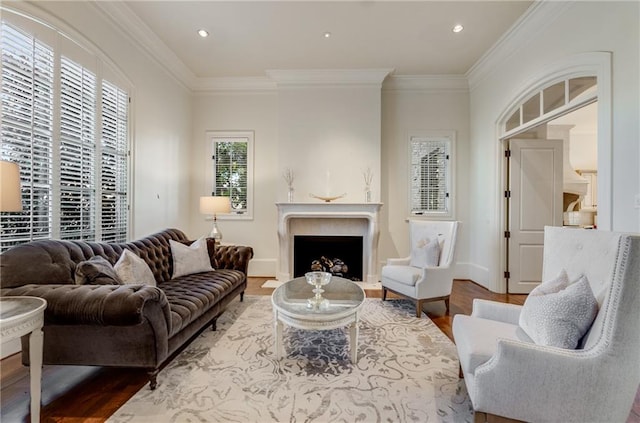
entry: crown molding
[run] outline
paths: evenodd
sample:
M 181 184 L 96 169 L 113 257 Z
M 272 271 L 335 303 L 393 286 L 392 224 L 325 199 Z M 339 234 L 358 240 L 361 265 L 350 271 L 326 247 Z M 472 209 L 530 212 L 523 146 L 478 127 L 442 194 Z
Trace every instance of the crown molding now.
M 122 30 L 127 37 L 153 60 L 169 72 L 170 75 L 186 88 L 190 90 L 196 85 L 197 77 L 178 57 L 124 2 L 118 1 L 94 1 L 90 3 L 106 17 L 110 20 L 112 24 Z
M 192 88 L 195 94 L 223 93 L 226 92 L 269 92 L 277 90 L 277 84 L 271 78 L 265 77 L 213 77 L 209 78 L 197 78 L 195 84 Z
M 278 86 L 294 86 L 303 87 L 307 86 L 330 85 L 338 86 L 345 85 L 372 85 L 381 86 L 383 81 L 394 69 L 311 69 L 307 70 L 299 69 L 292 70 L 266 70 L 267 76 L 274 80 Z
M 474 90 L 492 71 L 507 60 L 516 52 L 545 29 L 566 10 L 571 6 L 571 2 L 544 0 L 536 0 L 514 24 L 494 43 L 466 73 L 470 91 Z
M 403 91 L 420 92 L 460 92 L 465 93 L 469 91 L 467 77 L 463 75 L 390 75 L 384 82 L 382 88 L 383 92 Z

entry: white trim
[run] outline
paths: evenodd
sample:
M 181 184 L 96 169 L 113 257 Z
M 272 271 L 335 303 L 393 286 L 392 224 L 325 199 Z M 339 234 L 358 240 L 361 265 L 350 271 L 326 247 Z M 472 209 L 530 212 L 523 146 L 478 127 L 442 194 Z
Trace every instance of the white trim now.
M 226 139 L 231 138 L 247 138 L 247 205 L 246 212 L 242 214 L 233 213 L 216 215 L 218 220 L 253 220 L 254 216 L 253 212 L 254 208 L 253 190 L 254 182 L 254 143 L 255 133 L 251 130 L 229 130 L 225 131 L 211 130 L 205 131 L 206 142 L 209 143 L 209 153 L 205 159 L 205 180 L 208 187 L 205 191 L 206 195 L 211 195 L 211 184 L 214 179 L 213 170 L 210 161 L 211 157 L 215 154 L 215 146 L 214 148 L 215 139 L 220 138 Z
M 520 50 L 532 40 L 537 34 L 542 32 L 560 15 L 571 6 L 572 2 L 552 1 L 534 1 L 530 7 L 518 19 L 480 58 L 465 74 L 468 80 L 470 90 L 475 89 L 483 79 L 490 75 L 498 65 L 505 62 L 515 53 Z
M 603 189 L 598 189 L 598 229 L 611 230 L 613 205 L 612 198 L 612 174 L 613 170 L 612 153 L 612 78 L 611 70 L 612 58 L 611 52 L 591 52 L 572 55 L 541 68 L 524 84 L 519 86 L 519 91 L 512 96 L 513 100 L 504 108 L 495 123 L 496 140 L 505 140 L 504 124 L 516 106 L 535 92 L 560 80 L 583 76 L 597 76 L 598 125 L 598 187 Z M 506 292 L 506 282 L 501 273 L 506 267 L 506 243 L 503 236 L 506 213 L 504 200 L 501 195 L 496 195 L 496 209 L 498 228 L 497 234 L 500 251 L 494 264 L 496 271 L 497 292 Z M 504 158 L 504 147 L 502 142 L 495 142 L 495 156 L 500 158 L 497 163 L 496 193 L 502 193 L 506 177 L 506 166 Z M 546 115 L 548 119 L 557 113 L 557 117 L 566 112 L 565 108 L 560 108 Z M 533 120 L 527 127 L 532 128 L 540 123 Z
M 469 90 L 467 78 L 463 75 L 389 75 L 382 84 L 382 92 L 407 91 L 414 93 L 419 92 L 435 93 L 440 92 L 454 92 L 467 93 Z
M 410 214 L 409 219 L 448 220 L 456 218 L 456 159 L 456 130 L 413 130 L 408 133 L 407 143 L 408 171 L 406 178 L 406 182 L 408 186 L 407 201 L 407 207 Z M 449 166 L 446 178 L 447 188 L 449 195 L 449 210 L 446 212 L 435 212 L 425 213 L 421 215 L 411 215 L 411 141 L 413 137 L 422 138 L 447 138 L 449 141 Z
M 196 76 L 178 57 L 129 7 L 125 2 L 113 1 L 97 1 L 91 3 L 95 9 L 108 19 L 113 26 L 120 29 L 127 38 L 141 50 L 152 60 L 165 70 L 179 83 L 188 90 L 192 90 L 197 80 Z
M 278 86 L 299 86 L 304 87 L 320 85 L 372 85 L 381 86 L 383 81 L 394 69 L 312 69 L 308 70 L 300 69 L 294 69 L 292 70 L 266 70 L 266 74 L 277 83 Z

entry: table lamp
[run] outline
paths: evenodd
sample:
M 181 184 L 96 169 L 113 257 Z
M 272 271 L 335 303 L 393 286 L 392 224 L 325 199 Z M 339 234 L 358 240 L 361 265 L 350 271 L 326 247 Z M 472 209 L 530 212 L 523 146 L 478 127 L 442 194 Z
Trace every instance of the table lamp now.
M 221 196 L 205 196 L 200 198 L 200 214 L 213 215 L 213 226 L 209 236 L 219 242 L 222 240 L 222 234 L 217 226 L 217 213 L 229 213 L 231 210 L 231 203 L 229 197 Z
M 20 170 L 17 163 L 1 160 L 0 163 L 0 212 L 22 212 L 22 203 L 20 179 Z

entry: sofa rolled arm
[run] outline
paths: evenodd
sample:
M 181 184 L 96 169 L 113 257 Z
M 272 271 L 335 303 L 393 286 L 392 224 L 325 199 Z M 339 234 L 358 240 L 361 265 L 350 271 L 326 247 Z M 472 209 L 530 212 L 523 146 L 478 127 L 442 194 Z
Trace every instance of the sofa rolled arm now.
M 66 325 L 111 325 L 118 326 L 133 325 L 141 323 L 146 319 L 162 319 L 162 317 L 153 317 L 158 313 L 151 311 L 149 317 L 145 313 L 146 309 L 160 309 L 166 323 L 166 328 L 171 328 L 170 308 L 166 296 L 159 288 L 143 285 L 75 285 L 65 284 L 39 285 L 31 284 L 2 290 L 2 296 L 34 296 L 43 298 L 48 302 L 45 311 L 45 324 Z
M 214 258 L 215 265 L 214 268 L 218 269 L 241 270 L 246 276 L 248 273 L 248 268 L 249 262 L 253 256 L 253 247 L 233 245 L 216 245 L 215 249 Z

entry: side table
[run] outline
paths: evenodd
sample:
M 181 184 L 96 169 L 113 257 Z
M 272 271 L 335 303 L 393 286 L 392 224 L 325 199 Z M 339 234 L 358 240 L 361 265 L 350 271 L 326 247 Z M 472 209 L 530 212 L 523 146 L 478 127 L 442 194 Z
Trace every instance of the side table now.
M 36 297 L 17 296 L 13 297 L 0 297 L 0 338 L 2 343 L 10 341 L 19 337 L 29 336 L 30 382 L 30 389 L 31 399 L 30 403 L 31 417 L 31 422 L 40 422 L 41 392 L 41 383 L 43 352 L 43 334 L 42 329 L 44 321 L 44 311 L 47 305 L 46 300 Z

